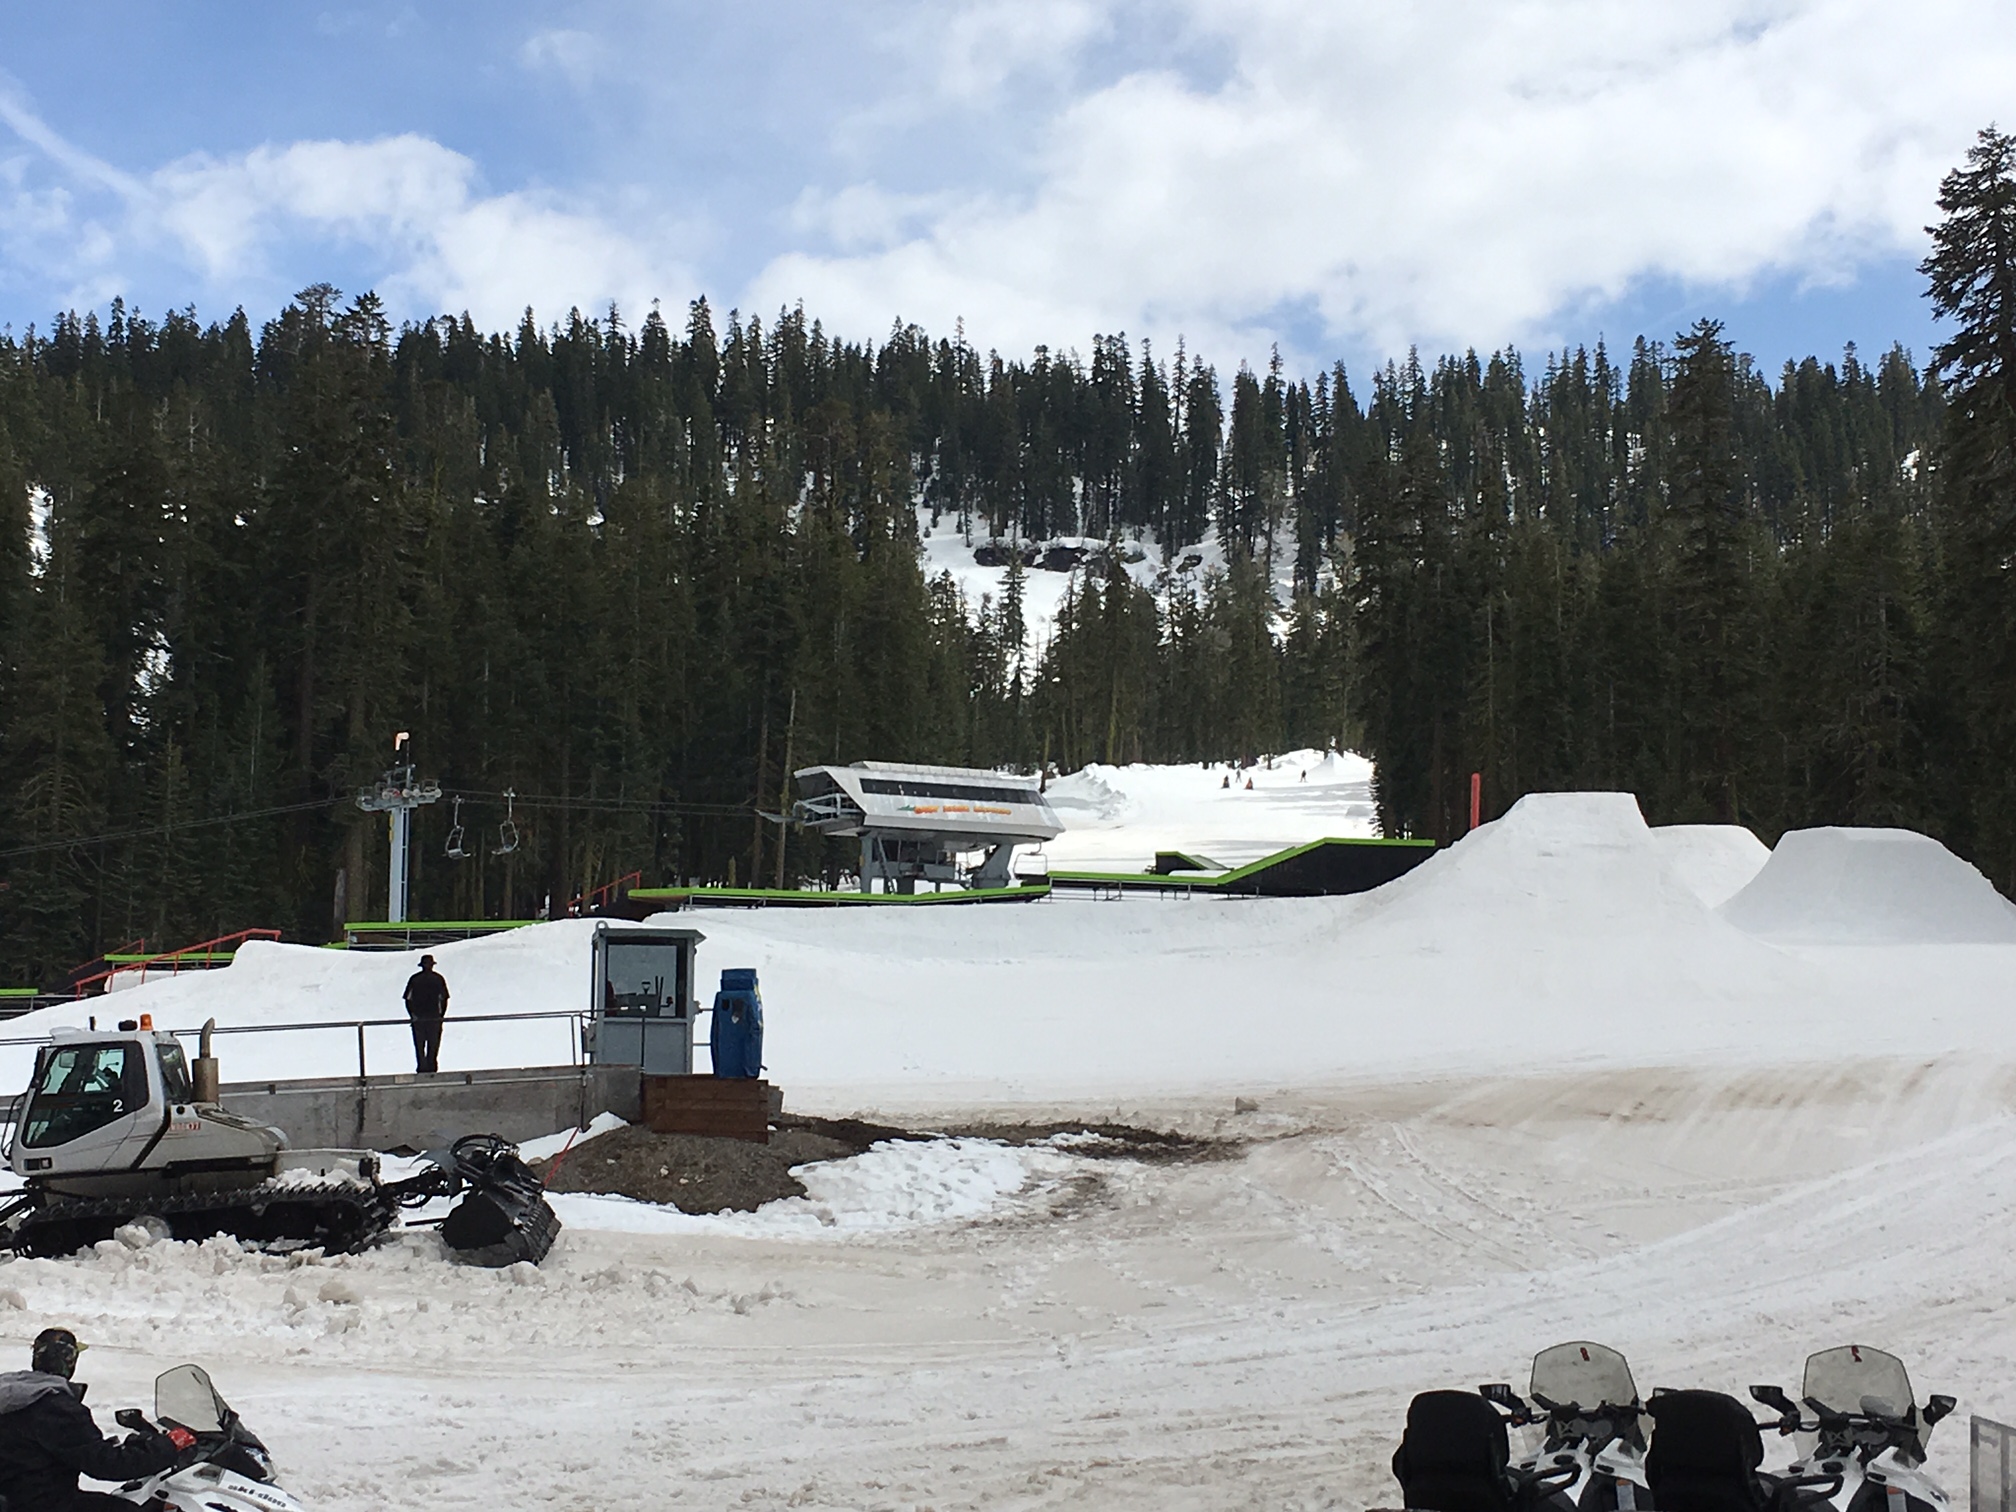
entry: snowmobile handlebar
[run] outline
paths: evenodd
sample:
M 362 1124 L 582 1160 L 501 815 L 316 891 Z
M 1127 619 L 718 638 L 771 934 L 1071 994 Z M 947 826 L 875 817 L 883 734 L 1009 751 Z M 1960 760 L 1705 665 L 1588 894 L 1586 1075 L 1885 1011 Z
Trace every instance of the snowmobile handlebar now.
M 179 1454 L 176 1467 L 184 1468 L 211 1460 L 228 1450 L 234 1444 L 234 1436 L 230 1429 L 214 1432 L 197 1432 L 173 1423 L 154 1423 L 139 1408 L 124 1408 L 114 1413 L 114 1420 L 117 1425 L 132 1432 L 169 1439 L 176 1444 Z
M 1900 1447 L 1922 1459 L 1922 1433 L 1950 1413 L 1957 1404 L 1950 1395 L 1931 1396 L 1922 1412 L 1913 1417 L 1869 1411 L 1849 1412 L 1833 1408 L 1809 1395 L 1796 1404 L 1781 1387 L 1754 1384 L 1749 1391 L 1755 1400 L 1780 1414 L 1774 1426 L 1781 1435 L 1803 1432 L 1839 1435 L 1868 1435 L 1855 1444 L 1868 1459 L 1888 1447 Z M 1802 1407 L 1813 1415 L 1810 1422 L 1803 1418 Z
M 1516 1394 L 1507 1383 L 1484 1383 L 1478 1387 L 1479 1394 L 1487 1401 L 1507 1414 L 1506 1421 L 1513 1426 L 1525 1426 L 1536 1420 L 1527 1403 Z

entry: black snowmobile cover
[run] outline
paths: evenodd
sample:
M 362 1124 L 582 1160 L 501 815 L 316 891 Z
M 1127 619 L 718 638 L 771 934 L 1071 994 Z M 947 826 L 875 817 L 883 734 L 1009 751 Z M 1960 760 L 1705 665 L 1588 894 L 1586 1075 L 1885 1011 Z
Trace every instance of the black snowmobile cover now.
M 1425 1512 L 1513 1512 L 1520 1501 L 1509 1468 L 1509 1443 L 1505 1421 L 1488 1401 L 1472 1393 L 1443 1390 L 1421 1393 L 1411 1401 L 1403 1441 L 1393 1456 L 1392 1469 L 1402 1488 L 1404 1507 Z
M 1648 1406 L 1656 1424 L 1645 1466 L 1654 1504 L 1662 1512 L 1763 1512 L 1772 1504 L 1776 1482 L 1759 1474 L 1764 1451 L 1758 1424 L 1743 1403 L 1725 1394 L 1701 1389 L 1656 1392 Z

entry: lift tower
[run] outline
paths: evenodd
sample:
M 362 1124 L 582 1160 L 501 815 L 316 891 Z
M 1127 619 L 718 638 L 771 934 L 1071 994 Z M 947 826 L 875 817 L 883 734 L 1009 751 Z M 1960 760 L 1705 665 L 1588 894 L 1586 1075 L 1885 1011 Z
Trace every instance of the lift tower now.
M 412 809 L 438 801 L 443 793 L 437 780 L 416 778 L 413 763 L 398 761 L 409 741 L 409 732 L 401 731 L 395 738 L 395 764 L 387 769 L 376 784 L 358 789 L 356 801 L 362 811 L 388 813 L 390 845 L 387 917 L 389 923 L 406 922 L 409 890 L 408 861 Z

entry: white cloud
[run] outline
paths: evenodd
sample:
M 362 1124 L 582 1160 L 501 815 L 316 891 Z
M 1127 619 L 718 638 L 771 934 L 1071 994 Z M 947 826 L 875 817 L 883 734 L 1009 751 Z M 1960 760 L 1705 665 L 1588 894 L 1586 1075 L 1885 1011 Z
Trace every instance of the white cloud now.
M 231 157 L 186 157 L 145 176 L 128 175 L 75 148 L 18 103 L 0 96 L 0 117 L 59 167 L 71 185 L 115 191 L 114 204 L 86 205 L 68 184 L 36 189 L 25 172 L 0 172 L 0 199 L 9 209 L 0 239 L 9 263 L 58 267 L 76 303 L 98 304 L 122 289 L 121 268 L 177 249 L 209 283 L 243 297 L 245 286 L 277 283 L 284 298 L 332 242 L 361 248 L 395 314 L 419 315 L 467 310 L 487 327 L 509 327 L 529 304 L 550 319 L 574 305 L 593 312 L 612 301 L 639 313 L 655 299 L 684 300 L 697 290 L 697 278 L 666 248 L 681 232 L 663 216 L 637 215 L 624 230 L 600 214 L 530 190 L 485 195 L 475 162 L 426 137 L 406 133 L 363 142 L 313 141 L 261 147 Z
M 161 221 L 200 256 L 213 279 L 240 275 L 274 243 L 302 233 L 361 241 L 385 253 L 383 290 L 398 308 L 470 312 L 485 325 L 509 326 L 529 303 L 550 316 L 575 304 L 591 310 L 612 300 L 635 311 L 659 297 L 685 297 L 695 286 L 690 272 L 660 262 L 643 243 L 595 216 L 524 191 L 488 196 L 478 193 L 475 162 L 424 137 L 404 135 L 363 143 L 328 141 L 265 147 L 229 160 L 194 159 L 171 165 L 154 176 Z
M 1019 73 L 1053 74 L 1060 72 L 1109 24 L 1104 7 L 1089 0 L 1018 0 L 1005 4 L 995 0 L 971 0 L 964 5 L 935 8 L 920 34 L 940 93 L 975 104 L 991 100 Z
M 1313 311 L 1327 335 L 1386 349 L 1545 338 L 1570 309 L 1618 297 L 1648 277 L 1733 291 L 1767 275 L 1828 282 L 1919 247 L 1941 173 L 1958 162 L 1974 130 L 2007 108 L 2016 39 L 2000 0 L 1700 0 L 1684 6 L 1630 0 L 1424 0 L 1407 6 L 1286 0 L 1179 0 L 1159 10 L 1163 26 L 1214 46 L 1227 67 L 1209 84 L 1166 70 L 1134 70 L 1060 106 L 1041 127 L 1037 176 L 1024 192 L 962 195 L 891 245 L 848 237 L 844 221 L 826 227 L 833 244 L 783 253 L 754 279 L 751 302 L 763 308 L 803 298 L 834 327 L 875 331 L 896 311 L 942 330 L 957 316 L 1007 347 L 1098 329 L 1264 343 L 1287 310 Z M 964 17 L 986 10 L 1013 36 L 1015 0 L 1004 0 Z
M 605 57 L 605 50 L 599 38 L 589 32 L 570 29 L 549 29 L 531 35 L 519 48 L 519 59 L 523 65 L 536 71 L 552 71 L 561 74 L 576 89 L 585 89 L 592 82 Z
M 1278 338 L 1298 364 L 1343 350 L 1545 343 L 1648 283 L 1726 299 L 1757 285 L 1839 284 L 1916 258 L 1939 178 L 2008 102 L 2016 39 L 2001 0 L 1691 0 L 935 0 L 874 0 L 855 8 L 795 0 L 696 17 L 631 0 L 578 0 L 562 28 L 499 27 L 505 69 L 455 108 L 458 152 L 432 134 L 273 142 L 137 166 L 96 159 L 50 128 L 0 74 L 0 285 L 27 298 L 99 303 L 111 295 L 268 308 L 315 278 L 385 290 L 399 315 L 467 307 L 486 324 L 509 325 L 521 310 L 682 303 L 705 284 L 718 303 L 767 312 L 800 300 L 832 330 L 878 338 L 898 315 L 1014 352 L 1117 330 L 1256 360 Z
M 950 195 L 907 195 L 891 193 L 872 183 L 856 183 L 833 192 L 808 187 L 790 209 L 789 220 L 793 229 L 825 238 L 837 248 L 848 251 L 885 248 L 908 237 L 916 225 L 951 208 L 957 201 Z

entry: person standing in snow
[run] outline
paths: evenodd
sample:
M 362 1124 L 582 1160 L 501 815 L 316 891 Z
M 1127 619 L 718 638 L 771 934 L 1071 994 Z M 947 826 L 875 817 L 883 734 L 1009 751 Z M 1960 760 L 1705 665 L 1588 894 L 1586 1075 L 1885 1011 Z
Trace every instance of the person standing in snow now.
M 31 1370 L 0 1374 L 0 1495 L 8 1508 L 28 1512 L 133 1512 L 132 1501 L 78 1488 L 79 1475 L 114 1483 L 149 1477 L 173 1466 L 197 1440 L 186 1430 L 134 1433 L 118 1441 L 102 1436 L 83 1400 L 85 1386 L 72 1380 L 78 1356 L 85 1348 L 68 1329 L 50 1328 L 39 1334 L 32 1345 Z
M 436 1074 L 444 1021 L 450 994 L 444 978 L 436 971 L 434 958 L 428 954 L 421 957 L 418 971 L 409 979 L 404 991 L 404 1000 L 410 1023 L 416 1058 L 416 1072 L 424 1074 Z

